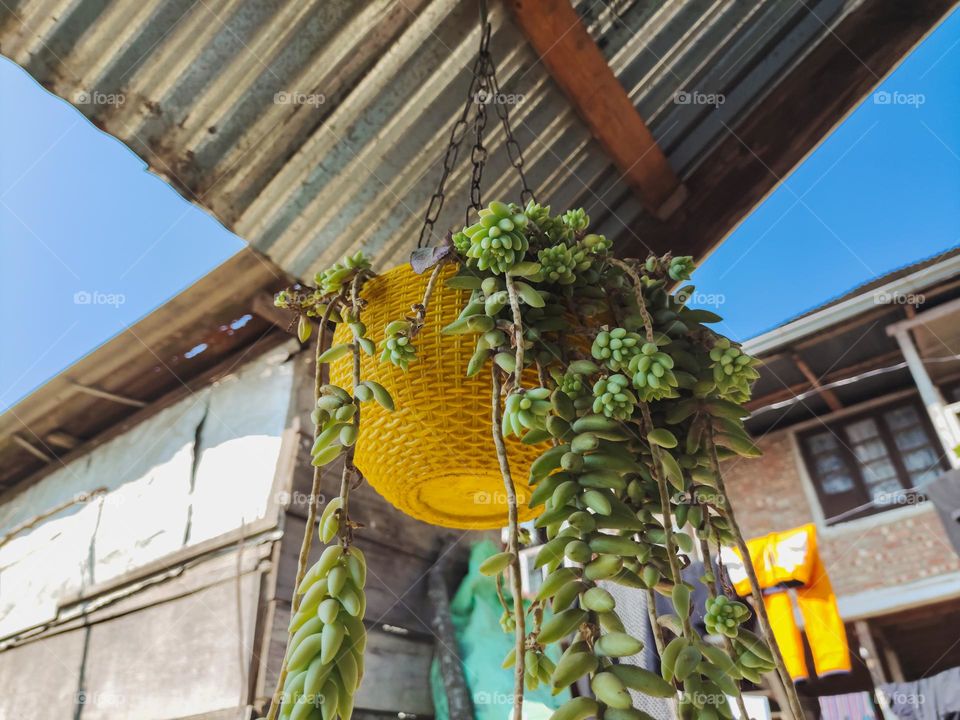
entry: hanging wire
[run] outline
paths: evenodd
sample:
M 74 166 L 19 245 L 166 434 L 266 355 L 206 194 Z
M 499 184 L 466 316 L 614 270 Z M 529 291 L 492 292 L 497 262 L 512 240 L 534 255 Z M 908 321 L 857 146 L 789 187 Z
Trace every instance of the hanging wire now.
M 488 104 L 493 104 L 505 134 L 505 146 L 510 163 L 518 173 L 521 184 L 520 200 L 524 205 L 534 200 L 534 195 L 527 181 L 524 171 L 522 150 L 513 133 L 509 118 L 509 112 L 504 102 L 496 76 L 495 65 L 489 47 L 492 31 L 486 0 L 479 0 L 480 40 L 479 52 L 472 68 L 472 76 L 463 110 L 451 129 L 447 148 L 444 155 L 442 171 L 437 189 L 430 198 L 416 247 L 421 248 L 430 244 L 436 224 L 445 201 L 445 185 L 456 164 L 461 144 L 469 126 L 473 127 L 474 143 L 471 153 L 471 176 L 469 204 L 466 210 L 464 225 L 470 224 L 470 211 L 478 211 L 482 206 L 482 192 L 481 185 L 484 168 L 489 156 L 489 152 L 483 141 L 488 118 Z M 475 113 L 471 122 L 471 109 Z

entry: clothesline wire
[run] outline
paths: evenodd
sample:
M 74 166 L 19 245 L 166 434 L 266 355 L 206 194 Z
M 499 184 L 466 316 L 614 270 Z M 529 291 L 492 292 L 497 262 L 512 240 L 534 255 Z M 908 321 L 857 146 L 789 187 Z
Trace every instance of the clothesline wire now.
M 827 524 L 839 521 L 880 504 L 876 498 L 858 506 L 851 508 L 843 512 L 824 519 Z M 897 492 L 897 494 L 902 494 L 905 496 L 911 493 L 917 493 L 922 495 L 925 485 L 907 488 Z M 893 493 L 884 493 L 888 496 Z
M 769 411 L 776 410 L 788 407 L 809 397 L 834 388 L 848 385 L 866 379 L 902 369 L 908 366 L 906 360 L 895 364 L 871 370 L 849 377 L 827 383 L 795 395 L 790 398 L 761 407 L 751 413 L 752 418 Z M 954 362 L 960 360 L 960 354 L 954 355 L 922 358 L 922 362 L 927 363 Z

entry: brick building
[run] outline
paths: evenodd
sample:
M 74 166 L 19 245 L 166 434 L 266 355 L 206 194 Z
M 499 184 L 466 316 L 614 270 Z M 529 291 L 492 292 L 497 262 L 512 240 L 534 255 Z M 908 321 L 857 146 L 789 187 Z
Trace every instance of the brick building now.
M 820 551 L 833 584 L 854 656 L 852 675 L 810 681 L 800 686 L 801 693 L 812 695 L 869 689 L 872 684 L 928 676 L 960 664 L 960 557 L 952 546 L 932 502 L 925 497 L 922 486 L 958 464 L 960 392 L 960 248 L 883 276 L 744 344 L 747 350 L 765 360 L 761 378 L 756 385 L 748 425 L 765 455 L 757 460 L 728 462 L 728 486 L 745 534 L 751 537 L 815 522 Z

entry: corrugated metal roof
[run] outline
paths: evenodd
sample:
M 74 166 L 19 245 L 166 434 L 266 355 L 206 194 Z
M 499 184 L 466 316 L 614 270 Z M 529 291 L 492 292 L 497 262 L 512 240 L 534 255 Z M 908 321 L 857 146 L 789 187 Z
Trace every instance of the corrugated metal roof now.
M 450 126 L 462 105 L 479 38 L 474 0 L 7 0 L 0 8 L 0 49 L 53 92 L 72 101 L 91 121 L 128 144 L 151 168 L 288 271 L 304 277 L 350 248 L 364 247 L 386 264 L 403 261 L 415 244 L 426 202 L 433 190 Z M 706 161 L 727 127 L 735 127 L 814 45 L 860 1 L 847 0 L 674 1 L 616 0 L 609 2 L 579 2 L 582 19 L 682 179 Z M 632 232 L 642 214 L 641 206 L 550 79 L 500 3 L 492 8 L 493 46 L 503 92 L 523 99 L 510 108 L 518 138 L 525 149 L 529 177 L 540 199 L 558 206 L 585 205 L 606 234 L 642 243 Z M 485 176 L 485 197 L 517 198 L 518 186 L 502 150 L 493 154 Z M 465 152 L 447 187 L 450 197 L 466 199 L 469 169 Z M 449 201 L 437 228 L 457 223 L 464 202 Z M 699 102 L 677 102 L 678 93 L 695 93 Z M 502 140 L 499 128 L 493 128 L 490 145 Z M 723 101 L 708 105 L 710 94 Z

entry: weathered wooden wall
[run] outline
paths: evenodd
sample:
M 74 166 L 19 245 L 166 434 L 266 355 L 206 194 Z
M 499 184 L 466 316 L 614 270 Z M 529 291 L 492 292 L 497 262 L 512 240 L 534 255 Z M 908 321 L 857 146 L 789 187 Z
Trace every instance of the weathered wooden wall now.
M 227 378 L 168 407 L 81 458 L 0 499 L 0 535 L 76 494 L 104 485 L 108 492 L 52 516 L 0 547 L 0 718 L 99 720 L 247 719 L 265 708 L 280 669 L 312 475 L 309 454 L 313 434 L 308 415 L 313 404 L 312 353 L 289 345 L 248 361 Z M 356 542 L 369 558 L 367 675 L 357 699 L 358 717 L 434 714 L 428 681 L 435 639 L 430 626 L 432 611 L 427 598 L 427 574 L 440 554 L 463 560 L 469 545 L 469 534 L 435 528 L 401 515 L 365 484 L 355 491 L 352 515 L 364 526 Z M 338 467 L 323 476 L 322 493 L 331 498 L 339 488 Z
M 281 348 L 245 365 L 221 381 L 161 410 L 148 420 L 74 461 L 0 499 L 0 536 L 45 511 L 102 487 L 106 492 L 77 503 L 13 537 L 0 548 L 0 639 L 55 620 L 58 606 L 70 596 L 100 588 L 174 552 L 209 540 L 241 527 L 264 521 L 272 512 L 272 489 L 286 420 L 292 373 L 289 348 Z
M 211 385 L 158 409 L 151 417 L 68 464 L 25 483 L 0 499 L 0 536 L 56 506 L 101 487 L 105 492 L 81 501 L 12 536 L 0 549 L 0 718 L 160 719 L 194 717 L 238 717 L 238 707 L 250 705 L 259 633 L 260 600 L 269 581 L 270 557 L 279 540 L 276 482 L 288 418 L 296 343 L 251 358 Z

